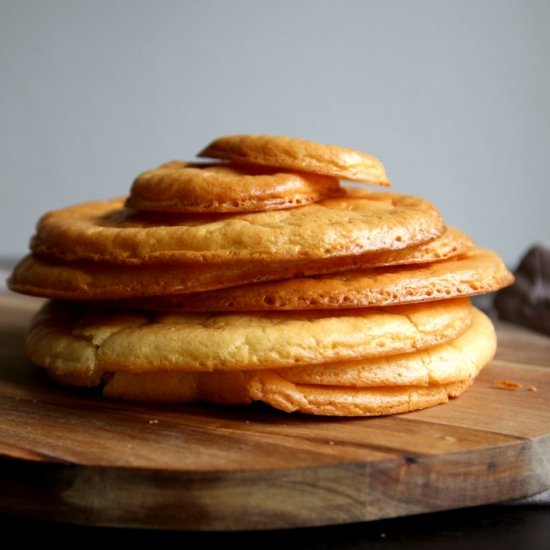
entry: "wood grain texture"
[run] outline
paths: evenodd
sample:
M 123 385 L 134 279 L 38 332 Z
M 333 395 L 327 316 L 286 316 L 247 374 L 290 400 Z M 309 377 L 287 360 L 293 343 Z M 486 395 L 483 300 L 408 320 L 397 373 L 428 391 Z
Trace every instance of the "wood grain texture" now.
M 39 301 L 3 293 L 0 304 L 0 511 L 84 524 L 173 529 L 219 530 L 284 528 L 353 522 L 496 502 L 532 494 L 550 488 L 550 338 L 509 325 L 498 325 L 499 352 L 466 395 L 446 405 L 393 417 L 361 419 L 328 419 L 285 414 L 261 406 L 226 408 L 207 406 L 156 406 L 104 400 L 96 391 L 55 387 L 42 372 L 26 362 L 22 356 L 23 332 Z M 524 386 L 516 391 L 503 390 L 494 383 L 498 379 L 516 380 Z

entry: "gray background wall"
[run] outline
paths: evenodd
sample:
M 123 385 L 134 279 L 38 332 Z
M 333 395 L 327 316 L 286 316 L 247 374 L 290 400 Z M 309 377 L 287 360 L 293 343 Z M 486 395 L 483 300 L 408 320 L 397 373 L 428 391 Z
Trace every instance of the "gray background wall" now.
M 188 159 L 217 135 L 242 132 L 284 134 L 349 146 L 372 153 L 382 159 L 396 191 L 422 195 L 437 204 L 448 223 L 465 229 L 482 245 L 497 249 L 512 266 L 531 243 L 550 239 L 550 0 L 379 0 L 254 0 L 143 1 L 139 0 L 0 0 L 0 256 L 24 254 L 37 217 L 44 211 L 75 202 L 125 194 L 137 173 L 171 158 Z

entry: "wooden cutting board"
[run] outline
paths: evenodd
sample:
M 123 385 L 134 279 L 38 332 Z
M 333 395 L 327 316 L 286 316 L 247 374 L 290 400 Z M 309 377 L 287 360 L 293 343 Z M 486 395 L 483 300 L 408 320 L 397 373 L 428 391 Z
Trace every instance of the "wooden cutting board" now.
M 346 523 L 490 503 L 529 495 L 550 488 L 550 338 L 506 324 L 498 325 L 500 345 L 496 359 L 484 369 L 475 385 L 462 397 L 446 405 L 393 417 L 362 419 L 329 419 L 284 414 L 260 406 L 229 408 L 206 406 L 153 406 L 103 400 L 95 391 L 68 389 L 52 385 L 43 373 L 26 362 L 22 355 L 23 331 L 38 302 L 4 293 L 0 300 L 0 511 L 83 524 L 172 529 L 219 530 L 281 528 Z M 521 383 L 523 387 L 512 392 L 497 387 L 495 379 L 509 379 Z

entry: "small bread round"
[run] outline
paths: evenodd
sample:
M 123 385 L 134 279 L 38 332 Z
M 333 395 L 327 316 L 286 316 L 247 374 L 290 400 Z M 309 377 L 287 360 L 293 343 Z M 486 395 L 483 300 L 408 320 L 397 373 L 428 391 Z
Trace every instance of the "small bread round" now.
M 473 309 L 468 299 L 461 299 L 390 308 L 346 311 L 275 312 L 230 314 L 155 314 L 140 312 L 112 311 L 55 301 L 47 303 L 34 319 L 26 338 L 26 353 L 30 361 L 45 368 L 60 382 L 66 374 L 73 384 L 96 385 L 104 373 L 119 371 L 138 372 L 164 371 L 181 372 L 237 371 L 282 368 L 385 356 L 425 349 L 456 338 L 467 330 L 473 321 Z
M 152 170 L 144 172 L 134 180 L 126 206 L 140 210 L 189 213 L 225 213 L 261 211 L 296 207 L 314 203 L 322 199 L 341 194 L 342 190 L 338 180 L 332 177 L 308 173 L 291 172 L 265 168 L 256 170 L 227 164 L 201 164 L 176 161 L 172 161 Z
M 172 311 L 263 311 L 378 307 L 430 301 L 476 295 L 495 291 L 513 282 L 513 277 L 497 254 L 487 249 L 476 249 L 464 255 L 436 263 L 394 267 L 362 269 L 315 276 L 260 283 L 214 291 L 172 296 L 160 296 L 149 298 L 138 298 L 123 302 L 122 306 L 140 309 Z
M 129 298 L 153 296 L 169 296 L 231 287 L 263 281 L 299 277 L 363 268 L 407 264 L 428 263 L 441 260 L 467 252 L 473 245 L 471 240 L 457 229 L 449 228 L 442 236 L 428 242 L 401 250 L 324 259 L 300 261 L 228 263 L 184 263 L 169 265 L 129 266 L 99 262 L 70 262 L 31 255 L 25 257 L 15 266 L 8 283 L 11 289 L 17 292 L 49 298 L 69 300 L 118 300 L 110 305 L 121 307 L 143 307 L 144 304 L 123 300 Z
M 201 262 L 276 261 L 311 260 L 401 249 L 436 238 L 444 232 L 444 224 L 436 208 L 427 201 L 417 197 L 352 189 L 348 189 L 342 197 L 326 199 L 300 208 L 243 214 L 199 216 L 134 211 L 123 207 L 124 199 L 86 203 L 50 212 L 41 218 L 31 245 L 31 252 L 70 261 L 98 261 L 136 265 L 159 263 Z
M 283 136 L 257 135 L 244 134 L 224 136 L 213 141 L 197 155 L 201 157 L 212 158 L 248 165 L 259 165 L 283 168 L 325 175 L 347 180 L 372 183 L 385 186 L 391 185 L 387 179 L 383 164 L 376 158 L 368 154 L 351 149 L 335 145 L 329 145 L 297 138 L 292 138 Z

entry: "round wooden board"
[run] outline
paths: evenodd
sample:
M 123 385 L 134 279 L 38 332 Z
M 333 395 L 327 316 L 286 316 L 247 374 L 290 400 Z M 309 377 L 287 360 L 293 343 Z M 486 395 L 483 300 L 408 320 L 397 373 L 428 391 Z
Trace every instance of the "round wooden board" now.
M 38 303 L 34 300 L 3 294 L 0 303 L 0 511 L 41 518 L 92 525 L 194 530 L 251 530 L 349 523 L 496 502 L 533 494 L 550 487 L 550 338 L 509 325 L 499 325 L 499 353 L 467 393 L 446 405 L 393 417 L 358 419 L 327 419 L 285 414 L 262 407 L 154 406 L 105 400 L 94 391 L 56 387 L 43 373 L 26 362 L 22 355 L 23 331 Z M 516 391 L 503 390 L 494 383 L 496 379 L 516 380 L 524 386 Z

